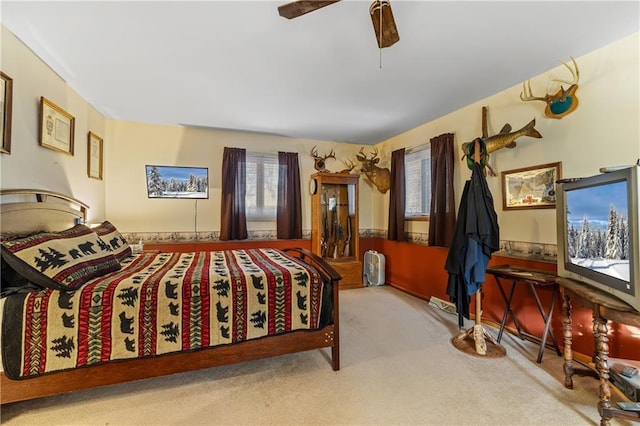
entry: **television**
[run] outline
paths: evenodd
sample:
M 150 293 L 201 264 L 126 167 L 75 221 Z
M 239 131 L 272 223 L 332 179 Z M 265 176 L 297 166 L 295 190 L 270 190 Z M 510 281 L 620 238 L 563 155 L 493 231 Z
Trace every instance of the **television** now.
M 208 168 L 198 167 L 164 166 L 154 165 L 146 165 L 146 174 L 147 192 L 149 198 L 194 199 L 204 199 L 208 198 Z
M 603 291 L 626 303 L 636 310 L 640 312 L 640 251 L 639 210 L 640 166 L 636 165 L 585 178 L 575 179 L 567 179 L 556 186 L 557 238 L 558 257 L 557 268 L 558 276 L 568 278 Z

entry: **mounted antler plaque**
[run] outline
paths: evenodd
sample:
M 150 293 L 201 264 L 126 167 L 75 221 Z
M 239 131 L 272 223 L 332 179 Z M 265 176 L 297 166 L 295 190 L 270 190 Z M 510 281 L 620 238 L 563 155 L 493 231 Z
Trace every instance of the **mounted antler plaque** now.
M 328 155 L 323 156 L 319 156 L 316 146 L 315 145 L 311 152 L 311 154 L 314 160 L 314 168 L 319 172 L 329 172 L 326 168 L 326 160 L 330 158 L 335 159 L 335 153 L 333 148 Z
M 570 81 L 556 79 L 552 80 L 571 85 L 566 90 L 561 85 L 559 91 L 552 95 L 547 93 L 544 97 L 534 96 L 531 88 L 530 81 L 523 82 L 523 90 L 520 95 L 521 100 L 526 101 L 542 101 L 546 103 L 545 116 L 559 119 L 572 112 L 578 107 L 578 99 L 575 94 L 578 88 L 579 76 L 579 70 L 575 59 L 571 57 L 574 68 L 563 62 L 563 64 L 571 73 L 574 78 Z

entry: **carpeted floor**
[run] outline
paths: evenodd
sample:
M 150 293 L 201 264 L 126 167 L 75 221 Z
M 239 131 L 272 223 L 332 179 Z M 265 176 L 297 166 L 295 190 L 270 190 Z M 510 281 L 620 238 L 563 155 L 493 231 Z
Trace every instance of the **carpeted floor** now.
M 563 387 L 562 359 L 550 350 L 546 350 L 542 364 L 536 364 L 537 345 L 506 334 L 501 342 L 508 352 L 505 358 L 482 358 L 459 351 L 451 343 L 451 338 L 458 334 L 457 317 L 432 307 L 428 303 L 387 286 L 341 291 L 341 338 L 342 369 L 336 373 L 330 368 L 327 352 L 319 350 L 137 382 L 2 406 L 2 424 L 13 425 L 308 425 L 314 424 L 341 425 L 573 425 L 598 424 L 600 419 L 597 412 L 598 382 L 592 378 L 575 376 L 573 391 Z M 490 333 L 496 337 L 496 329 L 486 326 Z M 612 424 L 628 424 L 614 420 Z

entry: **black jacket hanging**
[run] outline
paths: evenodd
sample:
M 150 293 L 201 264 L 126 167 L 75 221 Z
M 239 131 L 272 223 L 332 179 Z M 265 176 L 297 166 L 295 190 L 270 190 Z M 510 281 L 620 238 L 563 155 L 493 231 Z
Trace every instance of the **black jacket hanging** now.
M 484 280 L 487 266 L 492 253 L 499 249 L 499 229 L 496 213 L 493 206 L 493 199 L 480 165 L 474 162 L 470 180 L 466 181 L 461 200 L 453 237 L 445 264 L 445 268 L 449 274 L 447 293 L 457 309 L 459 326 L 463 327 L 463 318 L 469 319 L 469 312 L 470 296 L 476 292 Z

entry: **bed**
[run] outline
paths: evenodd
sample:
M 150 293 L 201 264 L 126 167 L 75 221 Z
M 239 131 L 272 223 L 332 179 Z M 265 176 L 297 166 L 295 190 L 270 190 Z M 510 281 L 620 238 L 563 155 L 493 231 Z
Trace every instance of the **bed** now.
M 1 351 L 3 371 L 0 376 L 0 403 L 4 404 L 79 390 L 321 348 L 330 348 L 330 363 L 335 372 L 340 369 L 338 274 L 319 257 L 304 249 L 252 249 L 181 253 L 146 252 L 135 255 L 116 227 L 106 221 L 93 228 L 85 227 L 88 206 L 72 197 L 46 190 L 0 189 L 2 198 L 1 213 L 3 280 Z

